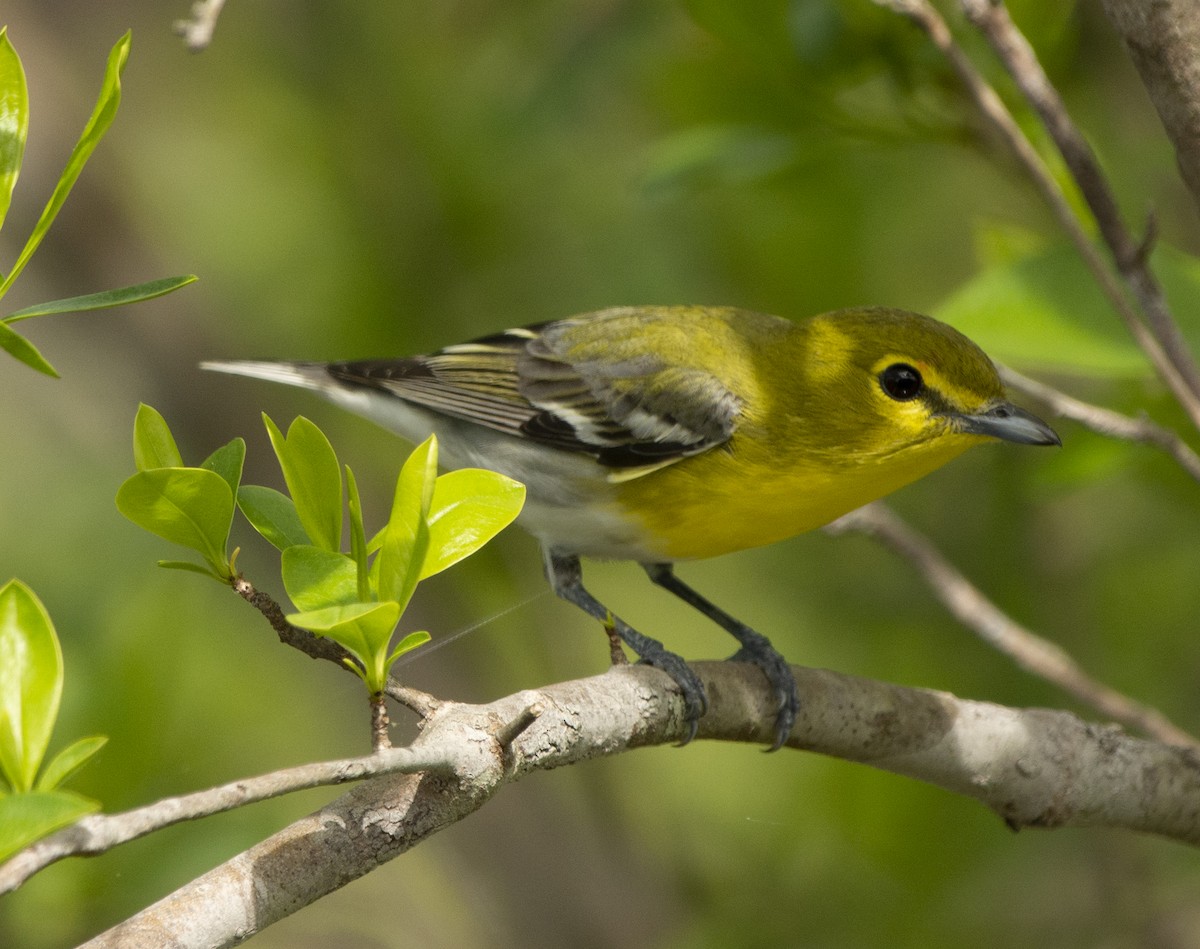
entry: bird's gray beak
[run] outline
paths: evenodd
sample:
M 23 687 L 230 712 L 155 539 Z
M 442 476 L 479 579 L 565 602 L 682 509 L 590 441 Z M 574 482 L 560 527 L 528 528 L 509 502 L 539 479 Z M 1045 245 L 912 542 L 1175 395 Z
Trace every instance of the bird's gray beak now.
M 992 437 L 1016 443 L 1034 445 L 1061 445 L 1061 439 L 1051 427 L 1033 414 L 1006 401 L 1001 401 L 978 413 L 972 414 L 954 414 L 950 416 L 952 424 L 960 432 Z

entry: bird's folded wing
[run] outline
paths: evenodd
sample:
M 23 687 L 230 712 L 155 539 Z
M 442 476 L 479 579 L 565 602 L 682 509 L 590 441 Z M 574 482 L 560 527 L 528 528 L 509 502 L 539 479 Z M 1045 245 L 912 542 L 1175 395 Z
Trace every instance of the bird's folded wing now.
M 736 428 L 740 400 L 709 373 L 670 363 L 669 354 L 639 352 L 625 340 L 619 358 L 571 358 L 580 326 L 569 320 L 542 326 L 511 330 L 421 357 L 331 364 L 328 372 L 342 383 L 371 387 L 432 410 L 556 448 L 593 455 L 601 464 L 620 471 L 615 480 L 630 479 L 726 442 Z

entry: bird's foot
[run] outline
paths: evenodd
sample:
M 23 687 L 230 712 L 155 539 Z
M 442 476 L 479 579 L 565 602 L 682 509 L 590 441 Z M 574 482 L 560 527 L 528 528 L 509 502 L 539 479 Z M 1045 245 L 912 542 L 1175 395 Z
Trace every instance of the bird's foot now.
M 761 669 L 773 690 L 778 706 L 775 727 L 774 739 L 769 751 L 776 751 L 786 743 L 797 716 L 800 703 L 798 689 L 792 669 L 783 656 L 760 634 L 747 629 L 742 648 L 731 657 L 730 661 L 753 663 Z
M 702 681 L 681 656 L 668 650 L 656 643 L 655 646 L 639 649 L 639 661 L 659 669 L 668 674 L 679 688 L 685 705 L 685 720 L 687 732 L 684 738 L 679 742 L 679 746 L 687 745 L 695 736 L 698 728 L 698 720 L 707 711 L 707 698 Z

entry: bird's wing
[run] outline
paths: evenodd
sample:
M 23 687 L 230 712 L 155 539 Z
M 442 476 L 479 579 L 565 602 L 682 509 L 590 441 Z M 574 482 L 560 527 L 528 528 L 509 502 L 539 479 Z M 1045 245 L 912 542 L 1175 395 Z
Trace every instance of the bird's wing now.
M 565 320 L 540 326 L 510 330 L 421 357 L 330 364 L 328 373 L 344 384 L 372 387 L 426 408 L 560 449 L 590 454 L 613 471 L 612 480 L 628 480 L 726 442 L 735 430 L 741 401 L 711 374 L 671 362 L 673 353 L 639 351 L 636 338 L 623 339 L 613 358 L 604 352 L 606 347 L 590 345 L 605 328 L 593 320 Z

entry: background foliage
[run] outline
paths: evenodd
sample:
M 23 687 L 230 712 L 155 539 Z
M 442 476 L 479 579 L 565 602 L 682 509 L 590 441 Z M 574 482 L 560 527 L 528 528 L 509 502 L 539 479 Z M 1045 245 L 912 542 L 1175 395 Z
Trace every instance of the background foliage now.
M 1002 164 L 990 160 L 937 57 L 909 26 L 863 0 L 633 2 L 229 3 L 210 51 L 189 56 L 168 28 L 188 4 L 8 0 L 6 23 L 28 71 L 32 117 L 25 169 L 5 234 L 27 234 L 89 108 L 107 48 L 130 25 L 134 36 L 121 114 L 10 302 L 13 307 L 189 270 L 203 279 L 186 293 L 120 311 L 43 321 L 29 335 L 54 356 L 61 382 L 0 366 L 0 579 L 18 575 L 41 595 L 62 637 L 68 679 L 58 735 L 105 732 L 112 740 L 75 786 L 113 810 L 281 765 L 366 751 L 365 703 L 356 680 L 281 649 L 260 618 L 228 590 L 153 566 L 162 545 L 119 517 L 112 496 L 129 471 L 130 422 L 140 400 L 169 417 L 186 456 L 202 457 L 237 434 L 248 438 L 247 481 L 279 483 L 257 413 L 313 416 L 357 472 L 366 510 L 382 517 L 405 445 L 304 395 L 199 372 L 199 358 L 331 358 L 420 351 L 500 328 L 625 303 L 731 303 L 796 317 L 851 304 L 882 303 L 936 312 L 979 272 L 1056 238 L 1044 212 Z M 1107 832 L 1010 833 L 979 806 L 893 776 L 811 756 L 702 745 L 646 751 L 530 779 L 423 847 L 261 935 L 255 946 L 592 946 L 923 945 L 1200 945 L 1200 870 L 1180 846 Z M 1162 459 L 1064 425 L 1062 453 L 983 449 L 902 493 L 895 502 L 1008 609 L 1072 650 L 1093 673 L 1195 727 L 1200 644 L 1194 636 L 1196 489 Z M 680 571 L 799 662 L 1015 704 L 1065 704 L 949 622 L 906 566 L 862 539 L 816 535 Z M 545 593 L 534 543 L 513 532 L 454 572 L 421 585 L 412 623 L 438 637 L 486 620 L 473 634 L 404 668 L 413 685 L 467 701 L 602 670 L 608 648 L 595 624 Z M 68 944 L 105 927 L 328 798 L 314 792 L 160 833 L 102 858 L 58 864 L 0 904 L 0 944 L 36 948 Z M 1146 96 L 1096 6 L 1028 2 L 1015 9 L 1100 153 L 1132 218 L 1155 207 L 1165 240 L 1194 253 L 1196 220 Z M 633 566 L 593 566 L 596 593 L 689 658 L 722 655 L 727 638 L 648 587 Z M 1120 360 L 1062 385 L 1124 409 L 1146 404 L 1167 422 L 1176 420 L 1161 393 Z M 239 567 L 268 587 L 274 552 L 247 531 Z M 1006 327 L 1037 343 L 1037 307 L 1003 309 Z M 0 243 L 5 268 L 19 248 Z

